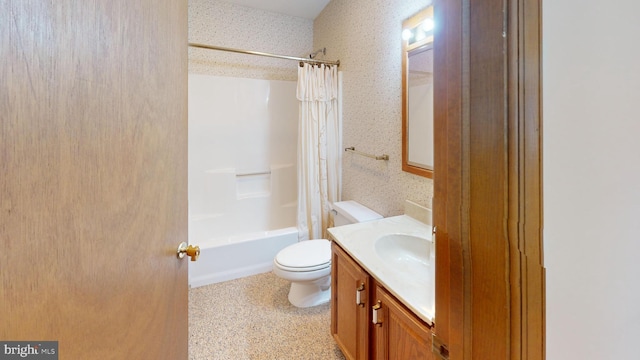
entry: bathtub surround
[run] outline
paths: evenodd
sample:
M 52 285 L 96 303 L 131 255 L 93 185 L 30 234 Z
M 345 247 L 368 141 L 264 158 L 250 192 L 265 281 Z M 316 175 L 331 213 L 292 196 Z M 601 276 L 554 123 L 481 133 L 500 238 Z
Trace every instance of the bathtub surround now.
M 197 286 L 270 270 L 273 257 L 279 250 L 291 243 L 290 237 L 274 236 L 274 231 L 296 226 L 296 167 L 297 107 L 295 82 L 225 77 L 189 73 L 189 242 L 201 246 L 202 252 L 199 261 L 190 265 L 190 284 Z M 246 249 L 248 242 L 264 241 L 253 249 Z M 233 265 L 228 268 L 220 268 L 221 264 Z M 221 251 L 222 246 L 230 247 Z M 293 239 L 297 241 L 297 231 Z
M 430 204 L 433 192 L 432 180 L 401 171 L 401 120 L 401 41 L 402 21 L 431 4 L 429 0 L 406 1 L 402 0 L 377 1 L 351 0 L 332 0 L 315 20 L 313 32 L 313 48 L 327 47 L 327 58 L 340 59 L 340 70 L 343 74 L 343 145 L 356 147 L 360 151 L 374 154 L 385 153 L 390 156 L 390 161 L 378 161 L 358 156 L 343 156 L 343 199 L 354 199 L 386 216 L 404 214 L 404 200 L 408 199 L 424 206 Z
M 326 229 L 330 226 L 329 213 L 331 209 L 331 204 L 341 200 L 341 148 L 341 118 L 339 110 L 339 86 L 337 66 L 314 66 L 306 63 L 298 68 L 297 96 L 299 107 L 297 162 L 298 174 L 298 195 L 297 222 L 300 240 L 327 238 Z
M 297 113 L 295 95 L 295 83 L 287 81 L 274 81 L 189 74 L 189 196 L 190 236 L 197 243 L 220 237 L 295 226 L 296 188 L 296 147 Z
M 289 282 L 276 277 L 272 272 L 189 290 L 189 359 L 194 360 L 258 360 L 262 359 L 343 360 L 343 356 L 331 337 L 330 330 L 330 303 L 310 308 L 296 308 L 287 301 Z

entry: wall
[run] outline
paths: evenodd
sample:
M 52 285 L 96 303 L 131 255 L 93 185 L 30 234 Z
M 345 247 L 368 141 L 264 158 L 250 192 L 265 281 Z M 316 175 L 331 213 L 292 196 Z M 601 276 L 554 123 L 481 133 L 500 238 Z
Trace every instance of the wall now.
M 638 46 L 640 27 L 637 16 L 640 11 L 640 2 L 626 0 L 604 4 L 600 1 L 555 0 L 544 2 L 543 10 L 544 196 L 544 244 L 547 290 L 547 360 L 638 359 L 637 341 L 640 337 L 640 262 L 637 257 L 640 252 L 640 123 L 638 113 L 640 94 L 640 50 Z
M 307 57 L 312 48 L 313 34 L 313 20 L 264 11 L 213 0 L 189 0 L 189 41 L 203 44 L 300 57 Z M 203 49 L 189 48 L 189 73 L 276 80 L 297 80 L 297 65 L 294 61 Z
M 431 208 L 433 189 L 432 180 L 401 171 L 401 27 L 404 20 L 430 4 L 430 0 L 411 1 L 401 0 L 377 1 L 355 0 L 332 0 L 316 19 L 313 28 L 313 38 L 314 48 L 327 47 L 326 59 L 340 59 L 340 69 L 343 73 L 343 147 L 353 146 L 360 151 L 378 154 L 387 153 L 390 157 L 389 161 L 379 161 L 347 153 L 343 156 L 343 199 L 354 199 L 386 216 L 398 215 L 404 212 L 404 200 L 408 199 Z

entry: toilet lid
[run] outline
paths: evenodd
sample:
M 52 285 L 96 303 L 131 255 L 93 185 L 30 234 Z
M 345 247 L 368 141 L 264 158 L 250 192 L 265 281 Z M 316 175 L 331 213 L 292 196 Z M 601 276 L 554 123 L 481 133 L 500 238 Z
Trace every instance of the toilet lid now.
M 329 264 L 331 260 L 331 242 L 325 239 L 314 240 L 302 241 L 287 247 L 279 252 L 276 256 L 276 262 L 284 267 L 293 268 L 304 268 L 317 267 Z

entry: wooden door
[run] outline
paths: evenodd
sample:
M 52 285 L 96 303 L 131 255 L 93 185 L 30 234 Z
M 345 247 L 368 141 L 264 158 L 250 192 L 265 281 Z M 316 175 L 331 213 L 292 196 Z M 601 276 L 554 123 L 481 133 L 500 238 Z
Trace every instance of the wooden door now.
M 332 334 L 347 359 L 352 360 L 358 359 L 362 360 L 369 359 L 369 315 L 370 304 L 369 295 L 372 282 L 370 276 L 337 245 L 333 242 L 332 247 L 332 305 L 331 328 Z M 360 296 L 360 304 L 356 304 L 358 292 Z
M 435 119 L 434 224 L 436 228 L 436 340 L 444 345 L 450 359 L 544 359 L 544 274 L 541 231 L 542 207 L 540 88 L 540 0 L 480 1 L 461 0 L 447 1 L 436 0 L 434 5 L 437 28 L 435 36 L 434 62 L 435 84 L 434 113 Z
M 187 294 L 187 260 L 175 258 L 177 244 L 187 240 L 187 1 L 170 0 L 38 1 L 0 0 L 0 258 L 0 340 L 58 340 L 60 359 L 186 359 L 188 355 Z

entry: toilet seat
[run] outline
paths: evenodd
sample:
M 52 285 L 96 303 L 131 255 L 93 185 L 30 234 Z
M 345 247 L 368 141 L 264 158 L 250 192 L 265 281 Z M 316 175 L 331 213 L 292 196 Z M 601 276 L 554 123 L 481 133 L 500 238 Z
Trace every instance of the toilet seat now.
M 331 264 L 330 262 L 328 263 L 323 264 L 315 266 L 305 267 L 296 267 L 298 268 L 291 267 L 287 267 L 277 262 L 274 262 L 275 264 L 280 270 L 288 272 L 310 272 L 330 268 Z
M 319 239 L 317 240 L 309 240 L 299 242 L 284 249 L 277 254 L 274 260 L 275 265 L 282 270 L 293 272 L 306 272 L 315 271 L 327 268 L 331 266 L 331 242 L 325 239 Z

